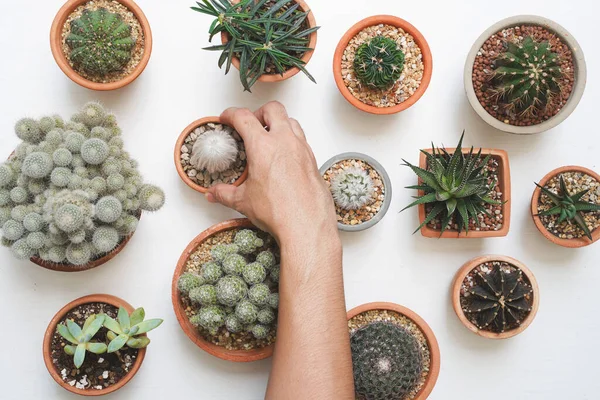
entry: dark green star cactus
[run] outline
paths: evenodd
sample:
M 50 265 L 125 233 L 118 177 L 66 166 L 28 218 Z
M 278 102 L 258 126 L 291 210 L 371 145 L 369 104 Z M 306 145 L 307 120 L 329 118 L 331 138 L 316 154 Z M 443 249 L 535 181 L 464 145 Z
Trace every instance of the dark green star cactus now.
M 534 116 L 545 109 L 555 97 L 559 96 L 562 89 L 559 81 L 563 74 L 560 65 L 562 60 L 559 54 L 552 52 L 549 42 L 538 42 L 528 35 L 520 45 L 507 41 L 505 52 L 501 53 L 495 61 L 495 68 L 492 75 L 492 91 L 496 99 L 504 104 L 507 110 L 525 116 Z
M 136 41 L 132 36 L 131 27 L 122 20 L 119 14 L 109 12 L 104 7 L 96 10 L 84 10 L 80 18 L 71 21 L 71 32 L 64 41 L 71 50 L 69 58 L 73 64 L 87 74 L 102 76 L 123 70 L 130 60 Z
M 418 387 L 423 369 L 423 356 L 417 339 L 405 329 L 395 324 L 384 322 L 373 322 L 359 329 L 351 337 L 351 345 L 355 387 L 357 398 L 368 400 L 378 400 L 403 399 Z
M 389 89 L 400 77 L 402 73 L 404 65 L 404 54 L 395 41 L 389 38 L 381 36 L 377 36 L 368 42 L 363 44 L 357 49 L 354 61 L 354 67 L 356 76 L 361 83 L 372 88 L 381 89 Z

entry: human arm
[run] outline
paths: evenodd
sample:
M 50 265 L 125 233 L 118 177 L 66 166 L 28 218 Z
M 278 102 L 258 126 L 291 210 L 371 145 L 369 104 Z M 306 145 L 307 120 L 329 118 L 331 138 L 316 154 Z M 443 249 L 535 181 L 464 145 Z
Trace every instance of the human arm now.
M 233 126 L 243 138 L 246 148 L 249 172 L 248 180 L 238 187 L 227 185 L 218 185 L 208 190 L 207 199 L 233 208 L 247 216 L 254 224 L 274 235 L 281 248 L 281 267 L 278 327 L 272 370 L 266 394 L 266 399 L 353 399 L 354 395 L 349 338 L 346 319 L 342 271 L 342 250 L 337 228 L 336 217 L 332 198 L 319 173 L 313 153 L 298 122 L 289 118 L 283 105 L 272 102 L 253 113 L 244 109 L 228 109 L 222 115 L 223 123 Z

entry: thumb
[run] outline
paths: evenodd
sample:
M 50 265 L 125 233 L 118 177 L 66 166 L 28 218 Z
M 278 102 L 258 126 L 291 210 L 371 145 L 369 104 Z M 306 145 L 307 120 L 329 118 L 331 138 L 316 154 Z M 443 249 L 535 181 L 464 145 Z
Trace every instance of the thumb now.
M 240 188 L 232 185 L 224 184 L 218 184 L 208 189 L 208 190 L 205 196 L 208 201 L 212 203 L 219 203 L 227 207 L 235 210 L 240 212 L 242 211 L 238 208 L 240 204 L 239 200 L 241 192 Z

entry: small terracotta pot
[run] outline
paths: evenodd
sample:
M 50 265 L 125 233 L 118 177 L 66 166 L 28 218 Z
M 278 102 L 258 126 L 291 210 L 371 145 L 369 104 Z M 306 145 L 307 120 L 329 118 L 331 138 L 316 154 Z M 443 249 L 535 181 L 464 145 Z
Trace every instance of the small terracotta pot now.
M 193 182 L 184 171 L 181 162 L 181 149 L 184 144 L 186 138 L 197 128 L 209 123 L 222 124 L 220 117 L 212 116 L 214 117 L 207 117 L 196 120 L 186 127 L 180 135 L 176 143 L 174 151 L 174 160 L 177 171 L 181 179 L 191 188 L 203 194 L 208 193 L 208 188 L 206 188 Z M 240 186 L 248 177 L 248 164 L 241 175 L 233 184 L 235 186 Z
M 333 69 L 335 81 L 339 90 L 346 100 L 358 109 L 372 114 L 383 115 L 395 114 L 405 110 L 417 102 L 422 96 L 428 87 L 432 76 L 432 55 L 428 43 L 420 31 L 408 22 L 400 18 L 389 15 L 377 15 L 361 20 L 349 29 L 341 39 L 335 51 L 333 62 Z M 369 105 L 362 102 L 352 95 L 344 83 L 341 63 L 344 52 L 349 43 L 360 31 L 371 26 L 379 25 L 384 24 L 394 26 L 400 28 L 411 35 L 421 50 L 424 68 L 423 77 L 420 86 L 414 94 L 402 103 L 392 107 L 378 107 Z
M 192 253 L 197 249 L 197 247 L 209 238 L 223 231 L 238 229 L 256 228 L 248 219 L 243 218 L 229 220 L 212 226 L 193 239 L 183 252 L 178 261 L 174 274 L 172 282 L 172 303 L 176 317 L 181 327 L 187 336 L 201 349 L 214 356 L 227 361 L 240 362 L 249 362 L 261 360 L 271 357 L 273 353 L 274 345 L 252 350 L 230 350 L 207 341 L 201 336 L 197 328 L 192 325 L 187 317 L 183 303 L 181 302 L 177 283 L 185 268 L 187 262 Z
M 68 18 L 76 8 L 88 2 L 90 0 L 68 0 L 61 8 L 58 12 L 52 24 L 50 35 L 51 50 L 54 58 L 61 70 L 74 82 L 86 88 L 99 91 L 108 91 L 121 88 L 131 83 L 143 72 L 147 65 L 151 55 L 152 49 L 152 32 L 148 20 L 139 6 L 133 0 L 116 0 L 121 4 L 129 9 L 135 16 L 141 25 L 144 35 L 144 51 L 141 61 L 130 75 L 116 82 L 104 83 L 99 83 L 91 81 L 83 77 L 76 71 L 71 66 L 64 54 L 62 48 L 63 42 L 62 33 L 64 25 Z
M 433 229 L 426 225 L 421 228 L 421 233 L 424 237 L 433 238 L 464 238 L 469 239 L 493 237 L 503 237 L 508 234 L 510 227 L 511 205 L 512 200 L 511 195 L 511 188 L 510 169 L 508 155 L 506 151 L 494 149 L 482 149 L 482 155 L 490 154 L 499 162 L 499 171 L 498 176 L 500 188 L 502 192 L 502 201 L 505 202 L 502 206 L 502 213 L 504 217 L 504 222 L 502 228 L 497 231 L 482 231 L 470 230 L 468 234 L 464 231 L 459 234 L 455 231 L 445 231 L 440 237 L 440 231 Z M 426 217 L 425 204 L 418 205 L 419 222 L 422 223 Z M 427 167 L 427 158 L 425 154 L 420 154 L 419 166 L 425 170 Z M 469 153 L 470 149 L 463 148 L 463 154 Z M 447 151 L 451 154 L 455 149 L 450 147 Z M 425 194 L 422 190 L 417 193 L 421 196 Z M 425 149 L 426 152 L 431 153 L 433 149 Z M 479 152 L 478 147 L 473 152 Z
M 519 261 L 510 257 L 498 255 L 489 255 L 475 258 L 467 262 L 458 270 L 453 281 L 451 294 L 453 307 L 456 314 L 465 327 L 482 337 L 490 339 L 506 339 L 517 335 L 524 331 L 533 321 L 537 313 L 539 306 L 539 288 L 534 275 L 526 266 Z M 476 267 L 484 263 L 498 261 L 505 262 L 520 269 L 529 281 L 533 290 L 533 300 L 532 309 L 528 316 L 518 328 L 501 333 L 496 333 L 480 329 L 468 320 L 463 311 L 460 302 L 460 289 L 463 282 L 467 275 Z
M 267 82 L 269 83 L 283 81 L 288 79 L 294 76 L 300 72 L 299 68 L 295 67 L 286 71 L 283 75 L 279 74 L 264 74 L 257 80 L 260 82 Z M 307 18 L 309 28 L 313 28 L 317 26 L 315 17 L 310 8 L 304 0 L 293 0 L 298 4 L 300 9 L 305 12 L 309 11 Z M 316 49 L 317 41 L 317 32 L 313 32 L 310 36 L 309 42 L 307 47 L 314 49 Z M 306 67 L 312 57 L 314 50 L 307 52 L 300 59 L 304 61 Z M 223 44 L 226 44 L 229 40 L 228 34 L 225 32 L 221 32 L 221 40 Z M 239 58 L 235 57 L 232 60 L 232 65 L 239 70 L 240 66 L 240 62 Z
M 412 400 L 426 400 L 434 388 L 440 372 L 440 349 L 436 338 L 433 332 L 429 326 L 418 314 L 407 308 L 397 304 L 385 302 L 374 302 L 361 305 L 350 310 L 347 314 L 347 319 L 350 320 L 356 316 L 368 311 L 381 310 L 393 311 L 406 317 L 413 321 L 419 328 L 425 337 L 430 351 L 430 366 L 429 373 L 422 388 Z
M 533 220 L 538 230 L 549 240 L 557 245 L 569 248 L 578 248 L 587 246 L 592 244 L 600 239 L 600 228 L 596 229 L 592 232 L 593 241 L 584 236 L 584 237 L 572 239 L 563 239 L 556 236 L 547 230 L 545 226 L 543 225 L 539 216 L 537 216 L 538 212 L 538 205 L 541 194 L 541 189 L 536 187 L 531 200 L 531 212 Z M 578 172 L 586 174 L 592 177 L 600 183 L 600 175 L 589 169 L 578 166 L 565 166 L 556 169 L 547 174 L 539 183 L 539 185 L 544 186 L 554 177 L 566 172 Z
M 117 308 L 123 307 L 130 313 L 135 310 L 130 304 L 115 296 L 103 294 L 96 294 L 82 297 L 75 300 L 64 306 L 53 318 L 50 322 L 44 336 L 43 345 L 43 356 L 46 367 L 54 380 L 67 391 L 84 396 L 99 396 L 108 394 L 117 391 L 129 382 L 133 378 L 140 368 L 146 353 L 146 348 L 139 349 L 137 358 L 128 374 L 115 384 L 104 389 L 92 390 L 79 389 L 64 382 L 52 361 L 51 350 L 51 343 L 59 322 L 63 319 L 68 312 L 81 305 L 95 302 L 109 304 Z

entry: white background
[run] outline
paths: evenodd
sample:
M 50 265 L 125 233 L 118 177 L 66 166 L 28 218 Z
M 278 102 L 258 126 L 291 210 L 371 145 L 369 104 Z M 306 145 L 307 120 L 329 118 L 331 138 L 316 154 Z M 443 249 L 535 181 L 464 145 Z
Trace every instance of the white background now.
M 580 250 L 561 249 L 540 236 L 530 219 L 529 204 L 535 181 L 560 165 L 577 164 L 598 170 L 599 134 L 596 123 L 600 94 L 597 1 L 527 0 L 479 1 L 309 0 L 321 28 L 316 53 L 308 66 L 318 81 L 316 86 L 300 75 L 282 84 L 257 84 L 253 94 L 243 93 L 234 70 L 226 77 L 216 66 L 218 55 L 204 51 L 210 18 L 191 11 L 192 1 L 138 0 L 154 32 L 154 49 L 148 68 L 132 85 L 111 93 L 96 93 L 75 85 L 59 70 L 51 55 L 48 36 L 52 20 L 63 1 L 57 0 L 17 1 L 1 0 L 0 25 L 0 154 L 7 156 L 18 142 L 13 130 L 14 122 L 24 116 L 40 117 L 53 112 L 68 117 L 88 100 L 100 100 L 118 115 L 128 150 L 139 161 L 144 178 L 165 188 L 169 200 L 161 212 L 143 217 L 138 230 L 125 250 L 108 264 L 88 272 L 69 274 L 47 271 L 31 263 L 15 261 L 6 249 L 0 249 L 0 313 L 2 317 L 0 363 L 1 399 L 75 399 L 52 380 L 42 363 L 42 338 L 49 320 L 64 304 L 80 296 L 100 292 L 117 295 L 136 306 L 144 306 L 149 317 L 164 317 L 165 323 L 151 334 L 152 344 L 138 376 L 110 399 L 160 399 L 169 397 L 201 399 L 262 399 L 271 365 L 269 360 L 244 365 L 221 361 L 196 348 L 177 325 L 170 298 L 171 277 L 180 253 L 197 234 L 215 223 L 237 216 L 233 211 L 208 203 L 179 179 L 173 163 L 173 146 L 179 134 L 191 121 L 235 105 L 256 108 L 268 100 L 279 99 L 303 125 L 320 164 L 339 152 L 360 151 L 375 157 L 387 168 L 394 186 L 394 197 L 388 215 L 373 229 L 360 233 L 343 233 L 345 284 L 348 308 L 372 301 L 392 301 L 413 309 L 431 325 L 441 347 L 441 374 L 430 399 L 545 399 L 597 399 L 599 391 L 598 300 L 600 244 Z M 556 129 L 537 136 L 522 137 L 501 133 L 485 125 L 470 108 L 463 91 L 462 72 L 466 54 L 479 34 L 501 18 L 524 13 L 540 14 L 563 24 L 577 39 L 586 53 L 589 75 L 585 95 L 573 115 Z M 513 197 L 512 224 L 508 237 L 479 240 L 436 240 L 410 234 L 418 224 L 416 209 L 398 214 L 413 193 L 402 188 L 415 182 L 414 174 L 400 165 L 402 157 L 416 164 L 419 150 L 431 142 L 454 145 L 465 128 L 467 145 L 507 149 L 511 160 Z M 426 37 L 433 53 L 434 71 L 430 87 L 418 104 L 397 116 L 381 117 L 368 115 L 351 107 L 338 92 L 332 76 L 332 56 L 339 39 L 350 26 L 367 15 L 394 14 L 412 22 Z M 465 261 L 488 252 L 514 256 L 533 269 L 541 289 L 541 303 L 537 319 L 522 335 L 503 342 L 486 340 L 466 331 L 451 309 L 449 287 L 454 274 Z

